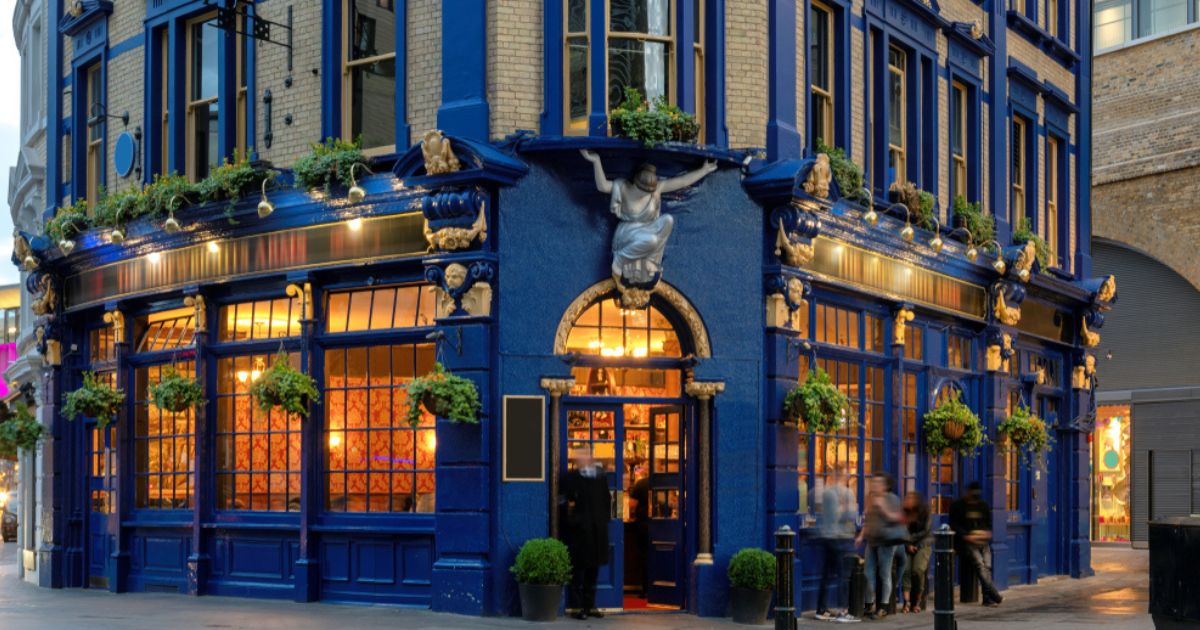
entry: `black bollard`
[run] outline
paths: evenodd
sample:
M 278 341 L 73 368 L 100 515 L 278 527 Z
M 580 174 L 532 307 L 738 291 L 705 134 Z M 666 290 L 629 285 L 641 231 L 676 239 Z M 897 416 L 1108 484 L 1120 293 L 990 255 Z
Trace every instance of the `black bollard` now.
M 793 576 L 796 534 L 789 526 L 784 525 L 775 532 L 776 580 L 775 607 L 775 630 L 793 630 L 797 629 L 796 611 L 794 603 Z
M 950 530 L 949 525 L 944 524 L 934 533 L 935 541 L 934 547 L 935 561 L 935 593 L 934 630 L 957 630 L 954 614 L 953 551 L 954 532 Z
M 849 615 L 861 619 L 865 611 L 865 593 L 866 589 L 865 566 L 864 560 L 856 554 L 850 556 L 851 568 L 849 572 L 849 588 L 848 599 Z

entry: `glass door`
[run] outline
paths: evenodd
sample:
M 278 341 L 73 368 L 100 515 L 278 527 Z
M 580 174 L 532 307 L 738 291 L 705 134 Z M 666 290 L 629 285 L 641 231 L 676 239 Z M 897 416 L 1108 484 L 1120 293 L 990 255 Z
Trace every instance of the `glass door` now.
M 116 513 L 114 485 L 116 470 L 115 426 L 111 424 L 103 429 L 98 428 L 94 421 L 89 424 L 90 439 L 89 444 L 88 509 L 88 538 L 87 545 L 88 587 L 108 589 L 107 562 L 112 550 L 112 540 L 108 528 L 109 515 Z
M 616 447 L 624 443 L 622 409 L 619 405 L 588 405 L 566 407 L 566 443 L 562 445 L 563 477 L 574 468 L 572 455 L 576 450 L 590 448 L 596 463 L 601 466 L 608 484 L 610 500 L 609 507 L 607 563 L 601 567 L 597 578 L 596 607 L 603 609 L 622 609 L 624 584 L 623 554 L 625 501 L 624 496 L 624 462 L 622 449 Z M 573 607 L 574 603 L 569 601 L 568 606 Z
M 678 406 L 652 407 L 650 413 L 649 521 L 648 578 L 647 600 L 652 605 L 682 607 L 684 599 L 683 587 L 684 547 L 682 519 L 684 498 L 682 489 L 685 440 L 682 407 Z

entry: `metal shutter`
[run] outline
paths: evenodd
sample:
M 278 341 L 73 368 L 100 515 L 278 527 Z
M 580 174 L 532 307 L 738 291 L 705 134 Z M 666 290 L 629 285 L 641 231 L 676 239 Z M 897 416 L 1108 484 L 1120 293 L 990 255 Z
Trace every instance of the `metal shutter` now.
M 1200 514 L 1200 450 L 1192 450 L 1192 481 L 1191 479 L 1192 491 L 1191 514 Z
M 1166 450 L 1150 450 L 1150 511 L 1151 521 L 1169 517 L 1189 515 L 1191 511 L 1192 487 L 1192 451 Z
M 1149 487 L 1148 477 L 1149 467 L 1149 451 L 1134 449 L 1131 453 L 1131 465 L 1130 478 L 1132 482 L 1131 491 L 1131 538 L 1135 547 L 1142 548 L 1148 543 Z

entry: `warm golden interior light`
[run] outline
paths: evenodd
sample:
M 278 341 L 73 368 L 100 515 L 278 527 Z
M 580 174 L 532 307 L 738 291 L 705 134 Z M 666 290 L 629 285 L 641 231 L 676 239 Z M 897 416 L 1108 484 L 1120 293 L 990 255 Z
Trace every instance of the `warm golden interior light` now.
M 354 218 L 347 222 L 347 227 L 352 231 L 356 232 L 361 230 L 363 222 L 361 218 Z

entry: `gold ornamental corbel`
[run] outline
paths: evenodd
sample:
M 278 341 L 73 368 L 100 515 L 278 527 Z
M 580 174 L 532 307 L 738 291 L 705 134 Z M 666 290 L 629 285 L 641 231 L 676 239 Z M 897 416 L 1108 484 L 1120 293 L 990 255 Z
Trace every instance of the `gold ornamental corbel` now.
M 207 331 L 206 323 L 207 321 L 205 298 L 200 294 L 188 296 L 184 298 L 184 305 L 194 308 L 194 326 L 195 332 L 202 333 Z
M 310 321 L 314 319 L 313 311 L 312 292 L 311 283 L 306 282 L 302 284 L 289 284 L 285 290 L 285 294 L 290 297 L 295 299 L 299 299 L 301 303 L 301 311 L 306 321 Z
M 126 335 L 125 318 L 123 312 L 119 310 L 112 310 L 103 314 L 103 321 L 113 327 L 113 332 L 114 344 L 121 344 L 126 343 Z
M 894 315 L 893 330 L 893 345 L 905 345 L 906 341 L 906 332 L 907 324 L 915 319 L 915 314 L 911 309 L 905 308 L 899 308 Z

